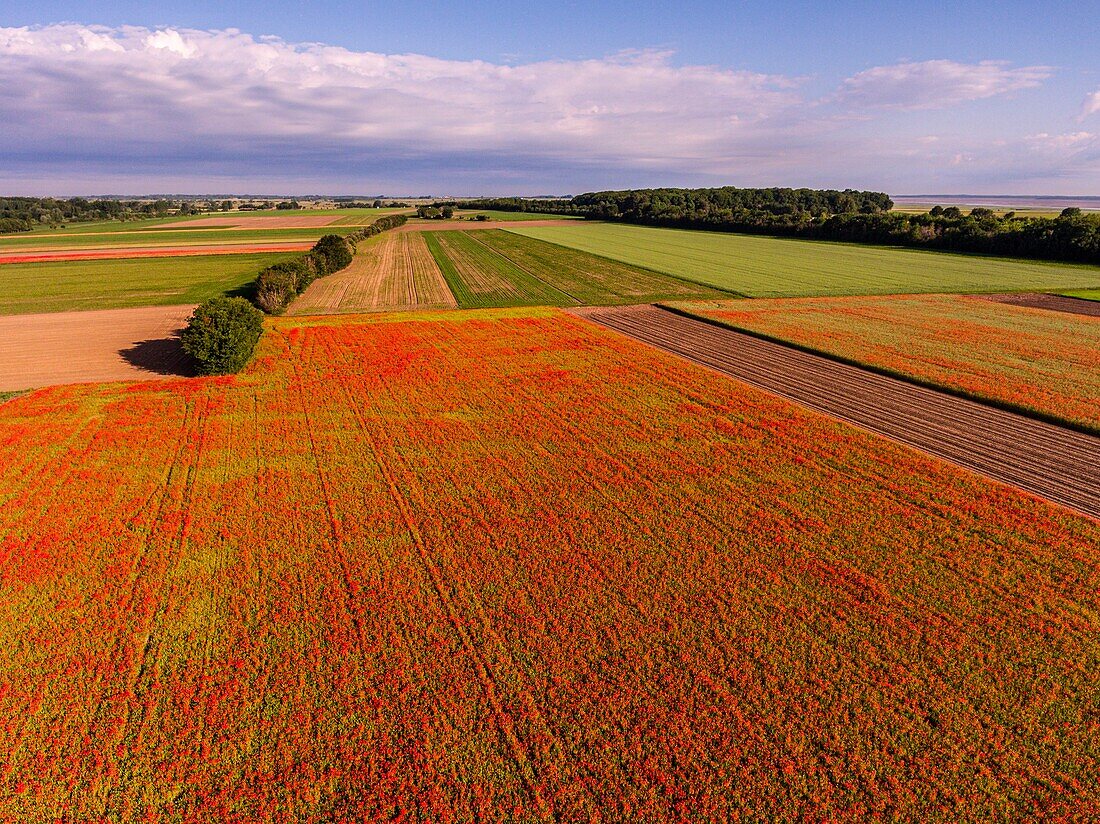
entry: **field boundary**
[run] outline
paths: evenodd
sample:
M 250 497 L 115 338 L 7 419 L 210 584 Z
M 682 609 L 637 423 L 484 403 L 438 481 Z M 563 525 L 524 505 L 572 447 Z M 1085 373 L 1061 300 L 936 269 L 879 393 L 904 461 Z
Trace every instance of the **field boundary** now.
M 518 262 L 474 236 L 473 231 L 469 235 L 470 239 L 481 247 L 503 259 L 553 291 L 557 292 L 565 296 L 574 302 L 577 306 L 584 305 L 584 302 L 568 292 L 538 276 L 528 268 L 519 264 Z
M 1070 429 L 1085 435 L 1100 436 L 1100 427 L 1094 427 L 1050 413 L 946 385 L 927 379 L 827 351 L 707 316 L 696 314 L 682 308 L 664 303 L 655 303 L 657 308 L 685 318 L 750 336 L 766 342 L 784 346 L 801 352 L 898 380 L 926 389 L 930 389 L 1044 423 Z
M 1093 435 L 1024 416 L 991 405 L 914 384 L 748 334 L 720 323 L 708 323 L 686 313 L 668 311 L 664 306 L 650 305 L 572 311 L 577 315 L 643 343 L 832 418 L 897 442 L 931 457 L 1100 521 L 1100 440 Z
M 975 294 L 970 297 L 1005 305 L 1056 312 L 1086 317 L 1100 318 L 1100 302 L 1074 296 L 1045 292 L 1016 292 L 1012 293 Z
M 455 300 L 456 304 L 459 308 L 470 308 L 469 304 L 473 302 L 473 296 L 466 286 L 464 281 L 436 237 L 431 233 L 424 233 L 424 240 L 442 275 Z

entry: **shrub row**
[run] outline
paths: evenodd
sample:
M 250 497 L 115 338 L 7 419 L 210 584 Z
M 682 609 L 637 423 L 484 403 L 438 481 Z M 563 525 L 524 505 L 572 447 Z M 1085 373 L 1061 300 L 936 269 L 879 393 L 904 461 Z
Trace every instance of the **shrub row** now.
M 368 227 L 344 237 L 333 235 L 324 235 L 308 254 L 299 259 L 267 267 L 259 273 L 253 287 L 253 300 L 258 307 L 268 314 L 277 314 L 282 312 L 296 296 L 306 289 L 315 279 L 344 269 L 351 263 L 355 246 L 364 239 L 404 224 L 407 218 L 403 215 L 389 215 L 377 220 Z
M 259 273 L 253 288 L 253 304 L 241 297 L 216 297 L 197 307 L 181 337 L 183 349 L 194 359 L 198 373 L 202 375 L 237 373 L 248 361 L 262 334 L 263 314 L 260 309 L 270 313 L 282 312 L 292 299 L 317 278 L 343 269 L 351 263 L 355 244 L 367 238 L 406 223 L 405 215 L 392 215 L 381 218 L 369 226 L 346 237 L 327 235 L 321 238 L 309 253 L 301 258 L 266 268 Z

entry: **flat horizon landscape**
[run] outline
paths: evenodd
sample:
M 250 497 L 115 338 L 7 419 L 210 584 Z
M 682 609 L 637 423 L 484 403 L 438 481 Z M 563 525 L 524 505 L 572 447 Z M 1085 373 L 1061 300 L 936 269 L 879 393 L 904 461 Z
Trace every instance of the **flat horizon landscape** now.
M 0 36 L 0 612 L 0 822 L 343 822 L 1100 821 L 1100 102 L 1088 2 L 1045 14 L 1015 0 L 940 9 L 769 4 L 434 4 L 206 6 L 165 1 L 155 8 L 12 0 Z M 421 192 L 411 197 L 317 192 Z

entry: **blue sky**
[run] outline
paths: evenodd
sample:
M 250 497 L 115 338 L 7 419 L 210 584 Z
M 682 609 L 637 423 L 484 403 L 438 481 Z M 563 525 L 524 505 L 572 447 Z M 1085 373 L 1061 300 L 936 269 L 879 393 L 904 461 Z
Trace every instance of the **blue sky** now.
M 794 185 L 875 188 L 898 194 L 926 192 L 1100 194 L 1100 61 L 1094 35 L 1100 28 L 1100 2 L 1034 3 L 576 3 L 67 3 L 8 1 L 0 13 L 0 121 L 9 124 L 0 151 L 0 189 L 7 193 L 199 192 L 448 193 L 458 194 L 557 193 L 656 185 Z

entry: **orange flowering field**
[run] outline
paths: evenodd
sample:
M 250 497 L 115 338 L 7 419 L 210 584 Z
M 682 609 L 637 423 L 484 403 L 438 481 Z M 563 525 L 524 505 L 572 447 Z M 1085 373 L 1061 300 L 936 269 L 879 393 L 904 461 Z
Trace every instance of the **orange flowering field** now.
M 1100 525 L 631 342 L 557 310 L 522 310 L 275 321 L 250 369 L 233 378 L 51 388 L 0 405 L 0 819 L 7 821 L 660 820 L 905 818 L 939 820 L 1100 815 L 1100 612 Z
M 1039 412 L 1100 431 L 1100 320 L 1086 316 L 1007 305 L 960 295 L 902 296 L 729 301 L 701 304 L 675 304 L 687 311 L 750 330 L 978 396 Z

